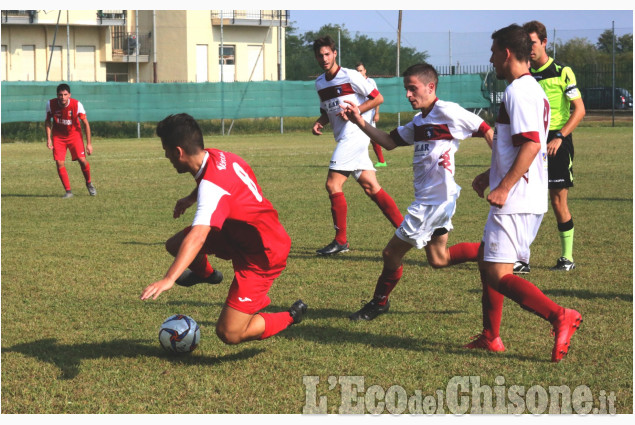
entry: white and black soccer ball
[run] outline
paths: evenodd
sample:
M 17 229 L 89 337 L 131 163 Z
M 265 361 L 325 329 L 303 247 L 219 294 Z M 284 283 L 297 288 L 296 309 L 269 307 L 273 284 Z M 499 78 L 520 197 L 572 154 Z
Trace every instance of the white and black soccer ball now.
M 191 352 L 197 347 L 200 341 L 200 329 L 195 320 L 188 316 L 177 314 L 166 319 L 162 324 L 159 331 L 159 341 L 162 347 L 167 351 L 178 354 Z

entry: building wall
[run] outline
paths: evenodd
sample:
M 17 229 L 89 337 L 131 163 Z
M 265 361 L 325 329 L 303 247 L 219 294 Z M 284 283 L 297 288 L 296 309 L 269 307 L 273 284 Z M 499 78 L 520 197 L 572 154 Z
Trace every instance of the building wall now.
M 81 27 L 70 25 L 69 32 L 70 53 L 67 48 L 66 22 L 62 25 L 62 21 L 55 36 L 55 25 L 3 25 L 1 29 L 1 43 L 6 52 L 6 64 L 3 63 L 3 77 L 9 81 L 46 81 L 49 69 L 49 80 L 66 80 L 70 71 L 71 80 L 88 79 L 88 81 L 106 81 L 106 64 L 101 60 L 105 46 L 104 39 L 108 28 L 100 27 Z M 93 70 L 86 70 L 85 66 L 91 50 L 92 56 Z M 51 58 L 51 47 L 53 43 L 55 37 L 55 49 Z M 80 46 L 80 53 L 76 50 Z
M 252 79 L 255 81 L 268 80 L 278 80 L 278 27 L 274 26 L 270 28 L 262 26 L 241 26 L 223 25 L 223 44 L 235 46 L 236 81 L 248 81 L 252 73 L 253 66 L 250 66 L 249 59 L 249 54 L 250 50 L 261 51 L 262 71 L 259 75 L 254 75 Z M 214 45 L 213 50 L 218 57 L 221 43 L 220 26 L 214 26 Z M 212 75 L 218 75 L 220 71 L 218 68 L 220 64 L 214 63 L 216 70 Z M 284 47 L 282 53 L 282 70 L 284 70 Z M 283 31 L 282 46 L 284 46 L 284 28 Z M 284 72 L 281 78 L 284 79 Z M 219 81 L 218 78 L 212 81 Z
M 10 81 L 45 81 L 46 77 L 58 14 L 60 18 L 50 70 L 49 80 L 67 80 L 70 71 L 70 81 L 106 81 L 107 66 L 120 72 L 126 69 L 129 82 L 137 82 L 137 63 L 133 55 L 124 57 L 127 62 L 121 62 L 121 56 L 113 58 L 112 34 L 109 26 L 98 25 L 97 10 L 61 12 L 53 11 L 38 11 L 33 24 L 5 24 L 1 26 L 2 62 L 2 79 Z M 221 41 L 220 25 L 212 25 L 211 10 L 156 10 L 156 34 L 153 35 L 153 10 L 142 10 L 138 16 L 139 34 L 149 35 L 147 43 L 154 43 L 147 58 L 139 62 L 139 82 L 154 82 L 156 73 L 156 82 L 173 82 L 220 81 L 220 70 L 219 57 Z M 253 72 L 249 62 L 254 60 L 262 47 L 260 66 L 253 80 L 278 80 L 278 31 L 282 30 L 282 79 L 284 79 L 284 28 L 253 25 L 234 25 L 228 21 L 223 26 L 223 41 L 225 46 L 235 46 L 235 72 L 232 78 L 225 77 L 226 81 L 248 81 Z M 136 27 L 136 11 L 128 10 L 126 21 L 126 31 L 134 34 Z M 67 47 L 67 15 L 70 22 L 70 59 Z M 156 50 L 156 72 L 153 61 Z M 199 63 L 205 55 L 206 64 Z

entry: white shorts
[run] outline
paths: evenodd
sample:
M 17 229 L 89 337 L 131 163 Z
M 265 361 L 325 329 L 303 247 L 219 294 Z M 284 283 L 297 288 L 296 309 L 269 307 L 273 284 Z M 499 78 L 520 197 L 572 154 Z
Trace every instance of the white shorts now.
M 484 250 L 484 261 L 496 263 L 503 263 L 512 264 L 518 261 L 529 263 L 530 253 L 530 246 L 537 234 L 544 214 L 493 214 L 491 209 L 484 230 L 483 238 Z
M 368 137 L 351 139 L 336 143 L 336 146 L 330 161 L 329 169 L 340 171 L 349 171 L 353 172 L 356 179 L 358 178 L 362 171 L 367 170 L 375 171 L 375 169 L 369 155 L 368 148 L 370 141 Z
M 451 219 L 455 212 L 456 208 L 456 202 L 459 196 L 458 191 L 455 196 L 442 204 L 436 205 L 425 205 L 415 200 L 408 208 L 407 213 L 399 228 L 395 231 L 395 235 L 400 239 L 412 245 L 418 249 L 425 247 L 432 237 L 436 229 L 443 228 L 450 232 L 453 228 Z

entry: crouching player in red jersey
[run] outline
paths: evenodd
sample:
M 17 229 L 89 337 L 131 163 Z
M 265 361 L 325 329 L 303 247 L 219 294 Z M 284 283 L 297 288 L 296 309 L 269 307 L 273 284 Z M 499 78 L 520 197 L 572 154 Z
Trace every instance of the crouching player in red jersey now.
M 371 320 L 387 311 L 390 305 L 388 297 L 401 278 L 403 269 L 402 261 L 407 252 L 414 247 L 425 250 L 429 264 L 437 269 L 477 259 L 479 243 L 461 243 L 447 247 L 448 234 L 453 228 L 452 221 L 460 191 L 454 179 L 455 167 L 454 155 L 459 147 L 459 141 L 473 136 L 483 137 L 491 147 L 494 132 L 483 119 L 454 103 L 437 99 L 438 74 L 430 64 L 415 64 L 403 73 L 406 95 L 413 108 L 421 110 L 410 123 L 397 128 L 389 134 L 375 128 L 363 119 L 356 105 L 346 100 L 346 106 L 342 106 L 342 117 L 357 125 L 365 134 L 385 148 L 391 150 L 399 146 L 414 146 L 413 162 L 415 199 L 408 209 L 408 213 L 383 251 L 383 269 L 377 281 L 373 299 L 356 312 L 349 316 L 351 320 Z
M 271 302 L 267 294 L 273 282 L 285 268 L 291 244 L 290 238 L 279 221 L 277 212 L 263 194 L 249 165 L 235 154 L 214 149 L 205 149 L 200 128 L 195 120 L 187 114 L 168 115 L 156 128 L 166 155 L 178 173 L 192 173 L 198 185 L 190 195 L 177 201 L 174 211 L 174 218 L 180 217 L 192 204 L 197 203 L 197 209 L 192 225 L 169 239 L 165 247 L 176 258 L 163 278 L 146 287 L 141 294 L 141 300 L 154 299 L 174 285 L 189 286 L 199 283 L 218 284 L 223 276 L 211 266 L 207 259 L 207 253 L 233 262 L 234 278 L 216 326 L 217 336 L 227 344 L 237 344 L 245 341 L 268 338 L 296 323 L 300 323 L 308 306 L 300 300 L 296 301 L 287 312 L 258 313 Z

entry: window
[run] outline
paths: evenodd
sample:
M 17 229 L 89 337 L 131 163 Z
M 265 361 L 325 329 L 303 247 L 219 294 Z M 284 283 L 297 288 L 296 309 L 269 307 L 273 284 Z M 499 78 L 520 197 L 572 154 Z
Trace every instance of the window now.
M 219 65 L 235 65 L 235 46 L 231 45 L 224 45 L 221 52 L 221 47 L 219 47 Z

